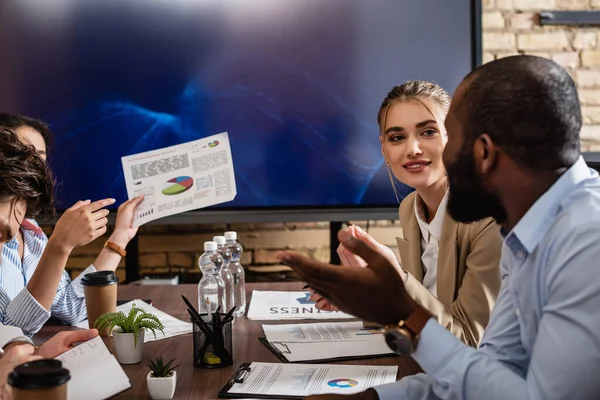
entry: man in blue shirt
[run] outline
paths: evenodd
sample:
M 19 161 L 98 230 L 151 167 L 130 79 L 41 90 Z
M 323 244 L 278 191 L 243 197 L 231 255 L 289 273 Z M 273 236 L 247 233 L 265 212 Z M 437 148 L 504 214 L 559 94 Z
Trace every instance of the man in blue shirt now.
M 411 354 L 426 373 L 404 378 L 395 383 L 374 388 L 349 398 L 365 399 L 596 399 L 600 394 L 600 380 L 597 376 L 600 363 L 600 280 L 596 278 L 600 257 L 600 176 L 587 167 L 580 153 L 581 110 L 574 82 L 565 70 L 550 60 L 529 56 L 516 56 L 489 62 L 468 75 L 456 91 L 446 121 L 449 140 L 443 155 L 450 182 L 448 211 L 456 221 L 469 222 L 492 216 L 501 225 L 504 238 L 501 261 L 502 287 L 479 349 L 472 349 L 462 344 L 435 321 L 407 295 L 397 274 L 385 258 L 344 232 L 338 236 L 344 244 L 368 263 L 368 268 L 339 268 L 314 261 L 291 252 L 280 253 L 280 259 L 290 266 L 318 292 L 340 308 L 359 317 L 386 325 L 386 339 L 392 348 L 401 354 Z

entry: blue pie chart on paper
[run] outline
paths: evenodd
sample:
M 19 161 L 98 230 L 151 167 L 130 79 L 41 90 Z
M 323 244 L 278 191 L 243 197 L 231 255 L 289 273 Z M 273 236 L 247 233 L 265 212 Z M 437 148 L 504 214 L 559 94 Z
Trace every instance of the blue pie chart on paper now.
M 328 385 L 332 387 L 343 388 L 349 388 L 354 387 L 358 385 L 358 381 L 351 379 L 345 378 L 342 378 L 338 379 L 332 380 L 328 382 Z

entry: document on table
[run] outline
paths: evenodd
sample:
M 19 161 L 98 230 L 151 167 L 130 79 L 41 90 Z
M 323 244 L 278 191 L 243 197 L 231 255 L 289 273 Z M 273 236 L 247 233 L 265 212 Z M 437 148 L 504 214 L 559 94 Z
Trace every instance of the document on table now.
M 295 362 L 299 363 L 310 362 L 328 362 L 389 356 L 395 355 L 381 337 L 379 341 L 345 342 L 320 342 L 308 343 L 286 342 L 268 342 L 268 348 L 280 359 L 285 362 Z
M 362 321 L 356 322 L 324 323 L 273 325 L 262 325 L 267 339 L 260 339 L 278 358 L 285 362 L 327 362 L 352 359 L 369 358 L 394 354 L 387 345 L 382 335 L 383 330 L 378 328 L 374 329 L 363 327 Z
M 164 334 L 161 332 L 156 332 L 156 337 L 150 332 L 146 330 L 144 341 L 144 343 L 168 338 L 185 334 L 192 333 L 193 328 L 191 323 L 180 320 L 148 304 L 142 300 L 136 299 L 120 305 L 116 307 L 117 311 L 121 311 L 128 315 L 134 302 L 137 307 L 152 314 L 156 315 L 165 327 Z M 76 324 L 75 326 L 84 329 L 88 328 L 88 319 Z
M 361 321 L 354 321 L 350 322 L 322 323 L 292 324 L 270 325 L 262 325 L 264 331 L 267 339 L 271 342 L 333 342 L 356 341 L 383 341 L 382 335 L 384 330 L 380 328 L 366 328 Z
M 311 292 L 296 291 L 292 292 L 284 291 L 260 291 L 254 290 L 252 295 L 247 317 L 252 320 L 287 320 L 310 319 L 354 319 L 357 317 L 338 311 L 325 311 L 317 309 L 314 302 L 309 299 Z
M 178 145 L 122 157 L 122 163 L 127 191 L 129 199 L 144 194 L 144 201 L 137 207 L 133 223 L 138 226 L 156 219 L 233 200 L 237 194 L 232 157 L 228 135 L 225 131 L 219 134 Z
M 101 337 L 97 337 L 79 345 L 55 358 L 61 361 L 64 367 L 70 371 L 71 378 L 67 386 L 67 400 L 73 400 L 85 399 L 94 400 L 106 399 L 131 387 L 129 379 L 121 366 L 105 345 Z
M 285 397 L 301 397 L 318 394 L 352 394 L 361 392 L 371 387 L 394 382 L 398 371 L 398 366 L 370 366 L 315 364 L 287 364 L 254 362 L 250 365 L 243 366 L 236 374 L 237 381 L 223 389 L 219 395 L 226 397 L 233 395 L 237 397 L 243 396 L 280 398 Z

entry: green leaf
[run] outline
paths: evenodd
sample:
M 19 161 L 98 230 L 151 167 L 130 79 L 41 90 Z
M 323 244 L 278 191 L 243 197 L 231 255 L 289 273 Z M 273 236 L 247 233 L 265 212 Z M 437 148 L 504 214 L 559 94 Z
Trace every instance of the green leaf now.
M 154 360 L 149 358 L 147 364 L 150 369 L 153 377 L 168 377 L 172 375 L 172 373 L 179 365 L 172 367 L 171 366 L 175 359 L 171 360 L 165 364 L 162 356 L 158 356 Z
M 134 347 L 137 347 L 137 333 L 142 329 L 147 329 L 151 331 L 156 339 L 156 331 L 161 331 L 164 335 L 164 326 L 156 316 L 143 310 L 138 307 L 134 303 L 126 316 L 122 311 L 105 313 L 98 317 L 95 322 L 94 327 L 100 330 L 108 329 L 111 331 L 116 327 L 120 327 L 123 333 L 134 333 Z

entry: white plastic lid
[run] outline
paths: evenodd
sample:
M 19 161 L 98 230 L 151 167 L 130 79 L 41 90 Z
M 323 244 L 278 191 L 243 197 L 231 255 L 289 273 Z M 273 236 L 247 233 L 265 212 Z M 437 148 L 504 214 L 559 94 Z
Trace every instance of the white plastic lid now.
M 228 231 L 227 233 L 226 231 L 224 235 L 227 240 L 236 240 L 237 238 L 237 233 L 234 231 Z
M 218 245 L 225 244 L 226 240 L 226 237 L 224 236 L 214 236 L 213 239 L 213 241 L 217 243 Z
M 216 242 L 212 241 L 208 241 L 204 243 L 204 250 L 207 251 L 216 251 L 218 246 Z

